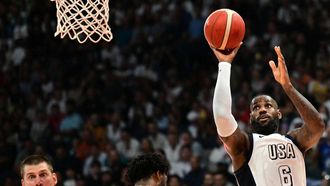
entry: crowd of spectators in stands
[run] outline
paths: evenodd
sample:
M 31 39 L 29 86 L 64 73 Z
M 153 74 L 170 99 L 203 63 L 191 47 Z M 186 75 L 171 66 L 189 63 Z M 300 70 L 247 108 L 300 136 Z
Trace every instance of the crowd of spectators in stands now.
M 246 33 L 243 44 L 236 58 L 232 73 L 233 112 L 241 128 L 248 130 L 249 112 L 249 100 L 258 93 L 269 94 L 279 101 L 280 109 L 285 117 L 281 121 L 281 134 L 300 125 L 301 121 L 292 105 L 279 86 L 274 80 L 267 62 L 274 57 L 273 46 L 280 45 L 285 56 L 292 80 L 296 87 L 318 108 L 327 124 L 327 130 L 317 146 L 306 154 L 307 177 L 309 186 L 329 184 L 330 164 L 330 53 L 330 2 L 326 0 L 235 0 L 231 1 L 209 0 L 110 0 L 110 25 L 115 38 L 110 43 L 102 42 L 95 44 L 88 43 L 83 44 L 64 38 L 54 37 L 57 22 L 55 3 L 47 0 L 0 0 L 0 185 L 7 186 L 19 185 L 18 162 L 28 155 L 38 153 L 48 154 L 53 159 L 60 186 L 93 186 L 126 186 L 125 169 L 129 160 L 138 154 L 155 151 L 164 154 L 171 164 L 168 181 L 170 186 L 180 185 L 195 186 L 223 186 L 236 185 L 231 170 L 230 160 L 217 136 L 211 111 L 213 92 L 217 71 L 217 62 L 203 36 L 203 27 L 205 19 L 213 10 L 221 8 L 230 8 L 240 13 L 246 24 Z

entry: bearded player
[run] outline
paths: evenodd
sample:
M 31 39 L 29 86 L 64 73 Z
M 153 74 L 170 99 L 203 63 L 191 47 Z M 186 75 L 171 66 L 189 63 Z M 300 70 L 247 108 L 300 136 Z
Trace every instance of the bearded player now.
M 253 133 L 247 133 L 239 129 L 236 121 L 231 112 L 232 99 L 231 95 L 230 84 L 231 68 L 232 62 L 240 47 L 240 45 L 227 55 L 216 49 L 212 49 L 219 62 L 218 65 L 218 75 L 214 93 L 213 106 L 213 112 L 218 134 L 231 158 L 233 163 L 234 173 L 237 181 L 240 186 L 252 186 L 256 185 L 261 186 L 299 186 L 306 185 L 306 178 L 304 158 L 305 152 L 317 144 L 321 136 L 325 129 L 325 126 L 318 112 L 308 100 L 300 93 L 295 88 L 291 83 L 284 58 L 279 47 L 274 47 L 277 57 L 278 62 L 277 66 L 273 60 L 269 61 L 269 64 L 275 79 L 280 85 L 295 107 L 303 121 L 303 125 L 299 128 L 293 130 L 284 135 L 278 134 L 279 120 L 283 117 L 276 102 L 270 95 L 259 95 L 253 98 L 250 105 L 250 122 Z

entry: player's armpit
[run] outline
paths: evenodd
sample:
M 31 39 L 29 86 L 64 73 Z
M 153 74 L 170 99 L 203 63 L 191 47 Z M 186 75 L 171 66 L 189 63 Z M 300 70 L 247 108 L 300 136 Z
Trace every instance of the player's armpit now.
M 222 140 L 227 151 L 233 161 L 233 166 L 234 170 L 238 170 L 244 163 L 246 159 L 246 156 L 245 156 L 250 149 L 250 142 L 247 133 L 244 132 L 237 128 L 232 135 L 231 135 L 227 137 L 223 137 L 219 136 L 221 140 Z
M 301 127 L 288 132 L 288 136 L 289 135 L 295 139 L 297 144 L 296 144 L 300 150 L 304 153 L 318 143 L 319 140 L 322 135 L 324 130 L 319 130 L 309 129 L 307 125 L 304 125 Z

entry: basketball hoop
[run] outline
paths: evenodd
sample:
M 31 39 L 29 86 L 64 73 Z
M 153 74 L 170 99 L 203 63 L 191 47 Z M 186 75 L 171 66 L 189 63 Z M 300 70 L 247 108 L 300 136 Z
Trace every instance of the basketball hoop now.
M 61 38 L 64 38 L 67 34 L 72 40 L 76 39 L 79 43 L 83 43 L 89 40 L 95 43 L 99 42 L 102 39 L 108 42 L 112 40 L 113 36 L 112 35 L 110 26 L 108 25 L 109 15 L 109 0 L 50 0 L 56 2 L 57 14 L 57 29 L 54 35 L 60 35 Z

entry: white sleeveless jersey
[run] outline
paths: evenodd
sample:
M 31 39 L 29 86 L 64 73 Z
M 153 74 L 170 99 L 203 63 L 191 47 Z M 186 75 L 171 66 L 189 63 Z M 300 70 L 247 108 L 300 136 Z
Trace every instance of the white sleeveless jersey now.
M 240 186 L 254 186 L 252 185 L 261 186 L 306 186 L 306 178 L 304 156 L 291 137 L 278 134 L 264 135 L 254 134 L 249 136 L 251 151 L 247 155 L 247 161 L 239 170 L 235 171 L 235 175 Z

